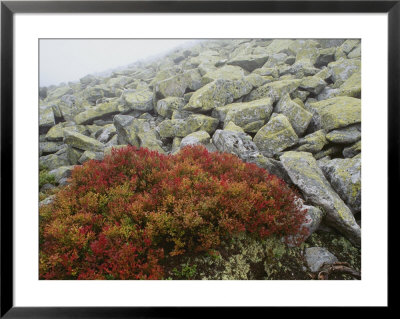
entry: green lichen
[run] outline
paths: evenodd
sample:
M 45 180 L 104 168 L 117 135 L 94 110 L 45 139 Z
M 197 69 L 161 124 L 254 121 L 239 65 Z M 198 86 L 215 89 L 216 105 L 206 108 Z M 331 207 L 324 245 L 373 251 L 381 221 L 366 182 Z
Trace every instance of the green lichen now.
M 271 157 L 277 153 L 291 146 L 295 145 L 298 141 L 298 137 L 292 127 L 286 116 L 280 114 L 270 119 L 270 121 L 258 131 L 253 140 L 254 142 L 260 150 L 266 153 L 268 157 Z
M 244 130 L 231 121 L 224 127 L 224 130 L 232 131 L 236 132 L 240 132 L 244 133 Z
M 265 123 L 265 121 L 263 120 L 259 120 L 247 124 L 243 126 L 243 130 L 246 132 L 251 133 L 257 133 L 260 129 Z
M 306 136 L 300 141 L 299 140 L 299 144 L 301 144 L 297 149 L 297 151 L 309 152 L 314 153 L 318 152 L 323 149 L 323 148 L 328 142 L 325 137 L 325 132 L 322 130 L 320 130 Z
M 302 189 L 306 196 L 312 197 L 314 202 L 322 206 L 326 209 L 327 217 L 332 224 L 338 229 L 345 234 L 353 236 L 355 242 L 360 240 L 360 230 L 350 210 L 345 204 L 342 199 L 338 196 L 324 176 L 317 164 L 311 153 L 301 152 L 292 152 L 285 152 L 280 158 L 283 165 L 287 170 L 294 183 Z
M 50 128 L 46 135 L 46 139 L 49 141 L 60 141 L 63 139 L 64 135 L 64 123 L 60 122 L 62 123 L 59 123 Z
M 243 69 L 237 66 L 230 65 L 226 65 L 218 69 L 207 72 L 202 78 L 202 82 L 204 85 L 218 79 L 231 80 L 238 80 L 243 78 L 245 74 Z
M 166 118 L 171 118 L 172 115 L 175 110 L 181 109 L 184 105 L 185 103 L 183 98 L 177 97 L 168 97 L 166 98 L 158 101 L 156 106 L 155 109 L 158 114 Z
M 201 85 L 201 76 L 198 70 L 193 69 L 166 79 L 159 82 L 155 85 L 155 92 L 159 94 L 164 98 L 169 96 L 182 97 L 187 89 L 188 88 L 195 90 L 199 89 Z
M 91 108 L 83 112 L 82 112 L 75 116 L 75 122 L 78 124 L 87 124 L 92 122 L 95 120 L 102 118 L 104 116 L 115 114 L 122 111 L 122 105 L 121 107 L 114 101 L 115 102 L 111 102 L 103 103 L 97 106 Z
M 165 120 L 159 124 L 159 133 L 162 138 L 177 137 L 184 137 L 194 132 L 199 131 L 205 131 L 209 134 L 213 134 L 216 129 L 219 121 L 217 119 L 207 116 L 199 114 L 191 114 L 186 120 L 180 119 Z
M 183 108 L 183 110 L 192 111 L 206 112 L 233 102 L 234 99 L 237 99 L 249 93 L 253 87 L 251 84 L 244 79 L 232 81 L 218 79 L 204 86 L 200 89 L 193 93 L 188 103 Z
M 74 132 L 70 130 L 65 130 L 64 132 L 65 136 L 64 139 L 64 143 L 81 150 L 98 151 L 103 151 L 104 147 L 104 144 L 94 139 L 84 135 L 77 132 Z
M 258 100 L 245 103 L 236 103 L 232 104 L 227 113 L 225 118 L 225 122 L 228 123 L 231 121 L 237 125 L 241 127 L 246 131 L 254 130 L 253 126 L 252 128 L 244 129 L 247 125 L 256 121 L 260 121 L 263 123 L 257 128 L 259 129 L 264 123 L 264 121 L 268 120 L 272 112 L 272 99 L 268 98 Z
M 351 97 L 360 98 L 361 96 L 361 72 L 357 72 L 352 75 L 339 87 L 339 92 L 336 94 L 339 96 L 347 96 Z
M 294 130 L 298 135 L 302 135 L 307 128 L 313 116 L 313 114 L 309 112 L 299 105 L 293 101 L 291 99 L 289 94 L 285 94 L 276 105 L 275 111 L 282 114 L 286 116 L 290 122 Z
M 294 79 L 290 79 L 288 80 L 284 80 L 268 83 L 254 90 L 249 94 L 248 99 L 250 101 L 268 97 L 272 98 L 275 101 L 279 100 L 282 96 L 289 93 L 289 94 L 296 90 L 300 84 L 302 80 Z
M 350 97 L 345 96 L 341 97 L 336 97 L 318 102 L 310 104 L 310 108 L 316 112 L 320 118 L 320 127 L 328 131 L 348 126 L 352 124 L 359 123 L 361 122 L 361 101 L 362 100 Z
M 361 63 L 360 59 L 352 59 L 340 58 L 340 59 L 334 62 L 332 62 L 328 64 L 328 69 L 329 67 L 332 77 L 333 82 L 334 80 L 334 88 L 339 88 L 351 75 L 355 73 L 360 72 L 361 68 Z

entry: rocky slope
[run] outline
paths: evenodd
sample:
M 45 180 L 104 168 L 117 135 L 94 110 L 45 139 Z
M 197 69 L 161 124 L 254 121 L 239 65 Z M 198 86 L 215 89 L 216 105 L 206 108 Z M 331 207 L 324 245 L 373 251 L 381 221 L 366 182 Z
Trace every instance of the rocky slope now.
M 337 262 L 340 257 L 359 270 L 361 235 L 361 46 L 360 40 L 282 40 L 207 40 L 189 48 L 175 51 L 163 58 L 144 63 L 139 62 L 108 77 L 85 76 L 79 82 L 40 89 L 39 150 L 40 168 L 48 171 L 52 182 L 42 185 L 42 200 L 55 185 L 65 185 L 72 168 L 91 159 L 100 160 L 114 148 L 129 144 L 165 153 L 176 153 L 183 146 L 202 143 L 208 150 L 234 153 L 244 161 L 253 162 L 298 188 L 303 196 L 298 203 L 308 208 L 309 222 L 306 226 L 313 235 L 308 240 L 306 246 L 324 246 L 335 251 L 332 242 L 350 241 L 353 245 L 345 245 L 336 252 L 336 257 L 324 248 L 309 247 L 299 253 L 311 272 L 317 272 L 323 265 Z M 226 278 L 220 274 L 209 274 L 208 278 Z M 315 238 L 330 238 L 322 243 Z M 342 248 L 352 254 L 342 252 Z

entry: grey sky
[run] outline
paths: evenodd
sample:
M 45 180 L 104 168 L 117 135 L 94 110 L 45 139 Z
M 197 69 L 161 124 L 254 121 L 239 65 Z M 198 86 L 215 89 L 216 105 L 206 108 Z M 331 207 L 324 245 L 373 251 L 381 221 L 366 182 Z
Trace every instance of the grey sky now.
M 88 74 L 102 72 L 114 68 L 130 64 L 140 59 L 165 53 L 178 46 L 190 44 L 194 40 L 162 39 L 121 39 L 116 40 L 110 39 L 106 40 L 88 39 L 41 39 L 40 44 L 40 86 L 57 85 L 62 82 L 75 81 Z

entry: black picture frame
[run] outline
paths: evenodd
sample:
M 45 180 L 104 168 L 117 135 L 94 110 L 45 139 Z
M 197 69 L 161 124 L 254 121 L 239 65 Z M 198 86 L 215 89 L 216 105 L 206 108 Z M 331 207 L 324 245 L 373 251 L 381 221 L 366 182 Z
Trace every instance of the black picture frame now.
M 249 316 L 249 309 L 203 308 L 187 308 L 171 307 L 167 308 L 95 307 L 69 307 L 55 308 L 37 307 L 31 308 L 15 307 L 13 301 L 13 120 L 13 17 L 15 13 L 122 13 L 130 12 L 143 13 L 147 12 L 170 13 L 206 13 L 211 12 L 222 13 L 226 12 L 251 13 L 263 12 L 276 13 L 388 13 L 388 156 L 388 202 L 389 212 L 396 209 L 397 190 L 396 185 L 399 180 L 399 160 L 400 128 L 399 124 L 400 85 L 400 0 L 395 1 L 1 1 L 1 282 L 1 318 L 136 318 L 162 318 L 189 317 L 208 314 L 228 316 L 232 312 L 239 315 L 243 310 Z M 296 311 L 304 312 L 309 310 L 296 307 Z M 275 312 L 276 308 L 268 309 L 268 314 Z M 251 310 L 263 310 L 263 308 L 252 308 Z M 389 232 L 388 247 L 391 241 Z M 342 311 L 336 308 L 332 311 Z M 390 297 L 388 303 L 390 309 Z

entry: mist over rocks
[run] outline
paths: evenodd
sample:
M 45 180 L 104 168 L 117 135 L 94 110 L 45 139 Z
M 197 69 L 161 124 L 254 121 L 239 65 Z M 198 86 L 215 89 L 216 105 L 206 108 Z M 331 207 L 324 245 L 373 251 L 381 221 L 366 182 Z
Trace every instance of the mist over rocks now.
M 310 211 L 321 210 L 317 221 L 309 223 L 320 225 L 320 218 L 356 245 L 360 244 L 360 226 L 355 222 L 361 220 L 361 161 L 361 41 L 352 39 L 348 40 L 245 39 L 241 40 L 213 40 L 196 43 L 189 47 L 178 49 L 163 57 L 133 64 L 105 76 L 87 75 L 78 82 L 40 88 L 39 125 L 40 164 L 54 173 L 59 181 L 75 165 L 80 165 L 90 159 L 99 160 L 113 148 L 128 145 L 147 148 L 166 154 L 176 153 L 185 145 L 204 144 L 209 150 L 233 153 L 245 161 L 257 164 L 299 188 Z M 316 227 L 309 227 L 314 232 Z

